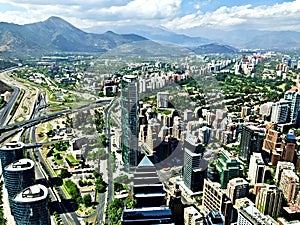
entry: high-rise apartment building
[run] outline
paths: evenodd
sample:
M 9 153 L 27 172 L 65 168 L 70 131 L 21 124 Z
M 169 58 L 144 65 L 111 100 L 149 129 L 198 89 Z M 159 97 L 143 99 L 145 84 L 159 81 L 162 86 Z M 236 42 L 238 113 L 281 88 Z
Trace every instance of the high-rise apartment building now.
M 24 158 L 16 161 L 10 164 L 6 167 L 4 168 L 5 174 L 4 172 L 4 177 L 5 187 L 7 188 L 9 199 L 11 199 L 18 193 L 24 189 L 34 184 L 35 180 L 34 162 L 32 160 Z
M 290 102 L 286 100 L 281 100 L 281 101 L 274 103 L 273 103 L 272 107 L 271 122 L 274 123 L 278 124 L 287 122 L 289 113 L 290 106 Z
M 138 97 L 137 76 L 133 75 L 125 75 L 121 82 L 122 91 L 121 89 L 121 114 L 122 132 L 121 141 L 122 157 L 124 164 L 128 167 L 137 166 L 138 164 L 139 149 L 138 148 Z
M 260 152 L 262 148 L 265 135 L 265 129 L 261 128 L 258 128 L 254 126 L 250 125 L 251 126 L 246 126 L 242 127 L 241 136 L 240 147 L 239 158 L 240 158 L 244 161 L 250 162 L 250 157 L 253 152 Z
M 298 115 L 300 104 L 300 94 L 298 92 L 289 90 L 290 91 L 285 92 L 284 99 L 290 102 L 290 121 L 292 124 L 296 124 L 297 122 Z
M 255 205 L 250 199 L 246 198 L 240 198 L 242 199 L 237 199 L 235 204 L 234 207 L 237 211 L 238 215 L 237 222 L 238 225 L 262 225 L 260 224 L 269 225 L 278 225 L 278 224 L 272 217 L 263 215 L 255 206 Z
M 169 93 L 167 92 L 158 92 L 157 95 L 157 108 L 168 108 L 169 97 Z
M 294 131 L 290 131 L 285 137 L 286 138 L 283 138 L 281 146 L 282 155 L 281 157 L 283 161 L 292 162 L 294 161 L 294 157 L 296 148 L 296 138 L 293 132 Z
M 281 175 L 283 170 L 293 170 L 291 171 L 295 170 L 295 168 L 294 164 L 290 162 L 280 161 L 277 164 L 274 180 L 275 179 L 279 184 L 280 182 Z
M 202 218 L 201 214 L 195 207 L 191 206 L 184 208 L 184 225 L 201 225 Z
M 247 197 L 249 194 L 249 184 L 245 179 L 238 177 L 240 178 L 234 178 L 229 181 L 227 185 L 226 194 L 234 205 L 235 201 L 235 200 L 240 198 Z
M 222 150 L 221 155 L 217 161 L 216 168 L 220 176 L 220 180 L 221 186 L 223 189 L 226 188 L 227 185 L 230 179 L 238 177 L 242 175 L 243 169 L 238 160 L 226 150 Z
M 279 184 L 279 188 L 283 191 L 284 198 L 285 197 L 289 203 L 294 203 L 297 197 L 298 192 L 300 191 L 300 187 L 299 178 L 294 171 L 285 169 L 285 170 L 282 171 Z
M 249 169 L 249 174 L 250 184 L 263 183 L 264 181 L 266 171 L 267 167 L 264 162 L 262 158 L 261 153 L 258 153 L 254 152 L 251 156 L 250 160 Z
M 46 225 L 50 224 L 50 218 L 48 208 L 48 191 L 46 187 L 40 184 L 36 184 L 25 189 L 18 193 L 12 200 L 12 210 L 14 215 L 15 221 L 17 225 L 42 225 L 40 224 Z
M 2 170 L 2 172 L 4 172 L 4 168 L 15 161 L 19 159 L 22 159 L 24 155 L 24 143 L 20 142 L 11 142 L 6 144 L 0 148 L 0 155 Z
M 279 215 L 281 208 L 283 197 L 282 189 L 281 191 L 276 185 L 268 185 L 264 188 L 260 189 L 256 197 L 255 205 L 264 215 L 268 215 L 272 217 Z
M 225 225 L 229 225 L 231 221 L 231 216 L 232 204 L 230 200 L 227 196 L 224 190 L 221 189 L 221 185 L 220 184 L 216 182 L 212 182 L 211 180 L 205 178 L 204 182 L 203 193 L 202 202 L 202 206 L 206 215 L 213 210 L 215 210 L 219 211 L 224 215 L 225 219 Z
M 184 158 L 183 175 L 183 179 L 184 183 L 188 188 L 194 192 L 196 192 L 202 190 L 203 186 L 204 179 L 206 178 L 207 174 L 208 163 L 207 161 L 202 159 L 203 150 L 202 145 L 197 137 L 191 134 L 192 133 L 187 133 L 187 135 L 183 145 L 184 149 Z

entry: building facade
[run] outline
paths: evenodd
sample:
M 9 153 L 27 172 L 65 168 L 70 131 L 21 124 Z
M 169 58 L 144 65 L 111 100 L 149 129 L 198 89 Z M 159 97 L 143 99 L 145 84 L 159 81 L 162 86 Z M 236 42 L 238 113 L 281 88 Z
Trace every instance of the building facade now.
M 265 178 L 265 175 L 267 167 L 264 162 L 262 158 L 261 153 L 256 153 L 254 152 L 251 156 L 250 160 L 249 169 L 249 174 L 250 184 L 263 183 Z
M 122 91 L 121 89 L 121 116 L 122 130 L 121 141 L 122 157 L 124 164 L 128 167 L 137 166 L 138 162 L 139 149 L 138 146 L 138 97 L 137 76 L 133 75 L 125 75 L 121 82 Z
M 184 183 L 188 188 L 194 192 L 196 192 L 202 190 L 203 186 L 204 179 L 206 178 L 207 174 L 208 163 L 207 161 L 202 159 L 203 149 L 202 150 L 202 145 L 197 137 L 191 134 L 192 133 L 187 133 L 187 135 L 183 147 L 184 145 L 184 158 L 183 175 L 183 179 Z
M 262 148 L 263 144 L 263 141 L 265 137 L 265 129 L 254 127 L 256 126 L 249 125 L 251 126 L 246 126 L 242 127 L 241 136 L 240 147 L 239 158 L 240 158 L 244 161 L 250 162 L 250 157 L 253 152 L 260 152 Z
M 208 215 L 211 211 L 215 210 L 219 211 L 224 215 L 225 221 L 224 225 L 229 225 L 231 221 L 231 218 L 232 204 L 230 200 L 227 196 L 225 192 L 221 188 L 220 184 L 216 182 L 212 182 L 211 180 L 205 178 L 204 183 L 203 193 L 202 202 L 202 206 L 206 215 Z
M 0 155 L 2 170 L 2 172 L 4 172 L 4 168 L 15 161 L 24 157 L 24 143 L 20 142 L 11 142 L 6 144 L 0 148 Z
M 268 216 L 274 217 L 280 214 L 280 213 L 283 197 L 282 189 L 281 191 L 276 185 L 268 185 L 264 188 L 260 189 L 256 197 L 255 204 L 257 208 L 261 212 L 265 215 L 270 215 Z
M 46 225 L 50 224 L 50 216 L 48 208 L 48 191 L 46 187 L 42 185 L 39 184 L 28 187 L 20 192 L 13 198 L 12 203 L 12 210 L 14 215 L 15 221 L 17 225 L 42 225 L 40 224 Z
M 16 161 L 8 165 L 4 170 L 5 171 L 4 176 L 5 187 L 7 188 L 9 199 L 11 199 L 18 193 L 24 189 L 28 187 L 33 185 L 35 182 L 35 176 L 34 163 L 32 160 L 24 158 Z
M 239 177 L 242 175 L 243 171 L 243 169 L 238 160 L 226 150 L 222 150 L 221 155 L 217 161 L 216 168 L 220 176 L 220 180 L 221 186 L 223 189 L 226 188 L 227 185 L 230 179 L 234 178 Z
M 233 204 L 235 203 L 235 200 L 240 198 L 247 197 L 249 194 L 249 184 L 245 179 L 241 178 L 233 178 L 228 182 L 226 192 L 227 195 L 230 199 Z

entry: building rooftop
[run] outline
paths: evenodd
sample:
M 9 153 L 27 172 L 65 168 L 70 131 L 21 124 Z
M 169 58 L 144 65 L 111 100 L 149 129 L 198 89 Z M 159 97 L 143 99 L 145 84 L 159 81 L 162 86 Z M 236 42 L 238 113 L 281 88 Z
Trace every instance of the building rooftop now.
M 147 156 L 144 156 L 144 157 L 139 164 L 138 167 L 154 167 L 154 165 Z
M 22 142 L 9 142 L 11 143 L 6 143 L 4 146 L 0 147 L 0 150 L 9 150 L 7 151 L 11 150 L 22 149 L 24 147 L 24 143 Z
M 8 171 L 21 171 L 30 169 L 34 167 L 34 162 L 32 160 L 24 158 L 25 159 L 21 159 L 14 162 L 5 167 L 5 170 Z
M 17 202 L 33 202 L 41 200 L 47 198 L 48 194 L 48 190 L 45 186 L 38 184 L 36 184 L 25 189 L 16 195 L 14 199 L 13 200 Z

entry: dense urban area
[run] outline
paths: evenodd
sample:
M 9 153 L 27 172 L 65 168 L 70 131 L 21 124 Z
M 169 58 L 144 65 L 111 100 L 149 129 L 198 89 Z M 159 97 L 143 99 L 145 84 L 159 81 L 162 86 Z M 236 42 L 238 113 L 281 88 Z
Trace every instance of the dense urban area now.
M 201 10 L 206 4 L 192 6 L 196 1 L 149 1 L 149 9 L 141 0 L 125 1 L 128 5 L 122 6 L 121 1 L 100 1 L 103 11 L 97 11 L 97 17 L 112 13 L 114 29 L 122 29 L 119 17 L 131 15 L 126 21 L 132 26 L 130 31 L 125 27 L 126 34 L 119 34 L 109 30 L 104 33 L 89 33 L 78 28 L 57 16 L 52 16 L 43 21 L 25 24 L 25 19 L 33 18 L 39 1 L 35 0 L 28 17 L 22 16 L 23 25 L 3 21 L 5 7 L 14 8 L 18 1 L 8 1 L 0 2 L 0 181 L 0 225 L 93 225 L 97 224 L 118 225 L 300 225 L 300 52 L 299 48 L 300 32 L 288 31 L 299 16 L 299 1 L 281 2 L 271 7 L 264 1 L 256 8 L 250 4 L 245 6 L 221 7 L 214 13 L 202 14 Z M 55 1 L 55 9 L 69 15 L 76 9 L 77 14 L 99 1 L 89 1 L 84 7 L 77 1 Z M 153 16 L 158 16 L 156 27 L 131 25 L 133 11 L 138 16 L 147 12 L 140 22 L 148 23 Z M 81 15 L 67 17 L 77 24 L 89 24 L 95 9 L 90 7 L 88 20 Z M 248 24 L 237 30 L 217 30 L 218 26 L 236 25 L 248 20 Z M 283 15 L 295 15 L 283 21 L 280 29 L 275 25 L 283 10 Z M 263 28 L 269 21 L 260 18 L 265 14 L 269 15 L 274 26 L 268 30 Z M 177 32 L 182 29 L 180 34 L 163 29 L 160 20 Z M 39 12 L 39 17 L 50 8 L 47 2 L 42 2 L 44 12 Z M 207 19 L 210 25 L 205 29 L 197 24 Z M 180 9 L 185 16 L 180 19 L 174 15 Z M 261 23 L 257 31 L 252 25 L 259 19 Z M 19 1 L 21 9 L 31 1 Z M 194 8 L 196 14 L 187 14 L 188 8 Z M 161 19 L 172 14 L 172 22 Z M 205 37 L 187 36 L 198 32 Z M 108 25 L 107 20 L 92 24 Z M 118 5 L 106 9 L 110 2 Z M 126 7 L 134 7 L 138 9 L 126 11 Z M 19 8 L 7 18 L 18 14 Z M 140 29 L 141 33 L 128 33 Z M 156 14 L 156 7 L 163 11 Z M 231 14 L 231 20 L 224 15 Z M 246 12 L 246 17 L 240 16 Z
M 298 53 L 267 51 L 252 51 L 233 54 L 212 54 L 189 56 L 180 58 L 154 57 L 150 58 L 132 57 L 108 58 L 89 55 L 60 54 L 31 59 L 22 63 L 1 61 L 1 142 L 0 155 L 4 179 L 1 183 L 1 224 L 18 224 L 21 219 L 49 221 L 54 224 L 138 224 L 188 224 L 295 224 L 300 217 L 300 184 L 299 180 L 300 164 L 300 113 L 300 93 L 299 88 L 300 62 Z

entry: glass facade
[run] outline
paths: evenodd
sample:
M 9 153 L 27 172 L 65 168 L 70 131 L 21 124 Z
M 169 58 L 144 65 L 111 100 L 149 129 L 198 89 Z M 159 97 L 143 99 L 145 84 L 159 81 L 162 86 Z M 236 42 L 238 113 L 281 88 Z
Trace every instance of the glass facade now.
M 9 199 L 13 198 L 15 195 L 24 189 L 34 184 L 35 180 L 34 162 L 32 160 L 28 159 L 21 159 L 10 164 L 4 169 L 5 173 L 4 174 L 4 179 L 5 185 L 7 189 L 9 197 Z
M 138 162 L 138 97 L 137 76 L 133 75 L 125 75 L 123 78 L 121 83 L 122 87 L 121 96 L 121 109 L 122 115 L 121 113 L 122 131 L 121 142 L 122 154 L 123 162 L 128 166 L 137 166 Z
M 24 143 L 20 142 L 12 142 L 5 145 L 0 148 L 0 155 L 2 170 L 3 171 L 5 167 L 17 160 L 23 158 L 24 156 Z
M 48 208 L 48 191 L 46 187 L 42 185 L 37 184 L 29 187 L 23 190 L 22 192 L 18 193 L 12 201 L 12 207 L 14 214 L 15 221 L 17 225 L 46 225 L 50 224 L 50 218 Z

